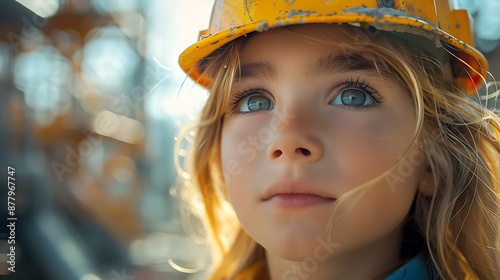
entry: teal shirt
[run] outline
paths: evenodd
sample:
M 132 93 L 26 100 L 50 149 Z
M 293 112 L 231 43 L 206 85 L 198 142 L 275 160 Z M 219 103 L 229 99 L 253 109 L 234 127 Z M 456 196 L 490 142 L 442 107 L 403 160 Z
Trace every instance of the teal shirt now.
M 407 263 L 395 270 L 392 274 L 385 278 L 385 280 L 411 280 L 436 279 L 434 275 L 433 271 L 430 271 L 426 278 L 424 278 L 424 258 L 421 256 L 412 259 Z

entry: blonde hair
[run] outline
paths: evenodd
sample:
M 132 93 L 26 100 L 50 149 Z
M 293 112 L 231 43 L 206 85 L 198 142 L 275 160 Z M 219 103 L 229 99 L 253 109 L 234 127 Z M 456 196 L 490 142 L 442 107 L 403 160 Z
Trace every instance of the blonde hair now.
M 407 88 L 414 101 L 417 115 L 417 127 L 414 145 L 420 145 L 428 166 L 434 177 L 434 192 L 432 196 L 417 195 L 405 224 L 416 228 L 410 235 L 422 239 L 423 252 L 419 248 L 418 242 L 414 242 L 416 249 L 401 253 L 402 262 L 419 253 L 424 253 L 442 279 L 500 279 L 500 117 L 477 101 L 479 97 L 466 92 L 465 87 L 449 82 L 441 62 L 410 46 L 396 36 L 374 36 L 371 32 L 357 31 L 356 44 L 349 45 L 349 51 L 364 52 L 377 56 L 373 63 L 381 63 L 393 72 Z M 247 235 L 241 228 L 229 204 L 223 180 L 220 153 L 220 143 L 222 127 L 232 85 L 239 72 L 239 48 L 246 38 L 240 38 L 221 48 L 203 61 L 201 65 L 213 79 L 208 99 L 197 124 L 182 132 L 184 139 L 191 139 L 190 155 L 184 165 L 177 161 L 177 166 L 186 192 L 190 192 L 185 201 L 191 204 L 194 214 L 204 223 L 213 253 L 213 268 L 209 279 L 265 279 L 267 274 L 264 249 Z M 381 179 L 389 174 L 389 170 L 373 180 Z M 179 141 L 176 148 L 178 152 L 183 150 Z M 371 184 L 366 184 L 359 189 L 367 188 Z

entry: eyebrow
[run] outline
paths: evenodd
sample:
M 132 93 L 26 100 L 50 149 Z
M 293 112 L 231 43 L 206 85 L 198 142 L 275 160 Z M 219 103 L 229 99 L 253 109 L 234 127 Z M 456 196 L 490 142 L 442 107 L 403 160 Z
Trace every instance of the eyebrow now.
M 325 57 L 320 57 L 317 62 L 308 68 L 303 74 L 305 77 L 312 78 L 315 76 L 323 73 L 327 73 L 331 74 L 335 73 L 352 72 L 364 72 L 366 75 L 378 77 L 383 76 L 393 76 L 393 74 L 383 63 L 379 63 L 374 59 L 370 59 L 365 57 L 359 53 L 353 54 L 336 54 L 338 55 L 331 54 Z
M 306 77 L 310 79 L 317 75 L 325 73 L 329 74 L 358 71 L 359 72 L 364 72 L 366 75 L 378 77 L 383 76 L 393 76 L 394 74 L 382 63 L 377 63 L 376 60 L 367 58 L 358 52 L 354 54 L 331 54 L 327 56 L 320 57 L 316 62 L 308 67 L 302 74 Z M 267 61 L 262 62 L 253 62 L 244 64 L 237 70 L 236 75 L 237 80 L 239 81 L 252 78 L 259 79 L 276 79 L 278 76 L 278 70 L 271 64 Z
M 278 76 L 278 72 L 274 66 L 267 61 L 263 62 L 254 62 L 242 65 L 236 73 L 236 77 L 240 80 L 251 78 L 262 79 L 276 79 Z

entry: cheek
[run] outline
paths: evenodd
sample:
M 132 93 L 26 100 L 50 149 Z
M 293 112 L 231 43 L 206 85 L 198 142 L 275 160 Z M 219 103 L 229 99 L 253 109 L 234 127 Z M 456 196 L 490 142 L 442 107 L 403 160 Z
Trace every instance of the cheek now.
M 221 140 L 221 160 L 222 168 L 225 184 L 228 189 L 228 192 L 231 199 L 231 186 L 236 182 L 234 182 L 241 174 L 243 170 L 241 163 L 241 158 L 237 152 L 236 152 L 238 144 L 241 142 L 244 136 L 240 131 L 238 131 L 233 127 L 225 125 L 223 129 Z
M 346 198 L 345 203 L 340 205 L 333 219 L 331 236 L 333 241 L 344 244 L 349 248 L 349 244 L 356 247 L 360 247 L 373 241 L 378 240 L 398 230 L 405 218 L 411 206 L 416 190 L 414 186 L 406 186 L 406 189 L 391 190 L 383 184 L 377 184 L 364 193 Z
M 255 197 L 257 197 L 258 187 L 262 183 L 255 174 L 262 174 L 257 171 L 258 167 L 258 158 L 263 151 L 264 144 L 259 139 L 259 132 L 263 129 L 262 122 L 258 124 L 246 122 L 243 126 L 241 119 L 236 122 L 228 122 L 224 124 L 221 139 L 221 161 L 226 189 L 229 200 L 234 210 L 243 229 L 248 232 L 252 232 L 264 226 L 255 219 L 255 210 L 258 204 Z
M 243 197 L 253 190 L 247 188 L 246 186 L 252 185 L 252 181 L 255 176 L 252 176 L 255 172 L 257 157 L 262 154 L 266 146 L 266 142 L 270 133 L 266 127 L 265 122 L 246 122 L 244 118 L 236 123 L 230 121 L 224 124 L 221 139 L 221 161 L 225 183 L 228 190 L 229 196 L 233 204 L 238 204 L 238 197 Z
M 413 138 L 413 133 L 415 128 L 415 124 L 410 118 L 396 112 L 388 112 L 386 110 L 378 112 L 339 112 L 332 120 L 331 126 L 334 127 L 329 138 L 331 139 L 330 152 L 336 163 L 337 178 L 344 178 L 343 185 L 350 188 L 368 181 L 387 171 L 397 163 L 411 145 Z
M 404 145 L 408 140 L 412 138 L 415 127 L 415 120 L 407 113 L 396 110 L 383 109 L 385 110 L 377 110 L 368 113 L 350 112 L 341 112 L 337 117 L 336 126 L 341 128 L 347 138 L 365 140 L 368 146 L 374 145 L 381 145 L 385 143 L 389 146 L 393 146 L 398 143 Z M 401 145 L 397 145 L 399 148 Z

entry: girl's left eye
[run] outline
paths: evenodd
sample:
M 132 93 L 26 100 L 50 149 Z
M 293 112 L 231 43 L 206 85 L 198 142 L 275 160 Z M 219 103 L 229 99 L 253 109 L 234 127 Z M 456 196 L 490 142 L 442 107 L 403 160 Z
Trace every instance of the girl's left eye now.
M 377 102 L 370 93 L 366 92 L 366 90 L 359 88 L 353 88 L 349 87 L 341 90 L 339 94 L 335 98 L 335 99 L 330 102 L 330 104 L 347 106 L 352 107 L 364 107 L 368 106 L 373 105 Z
M 241 99 L 239 109 L 240 112 L 253 112 L 265 110 L 270 110 L 274 108 L 274 104 L 273 103 L 270 99 L 263 95 L 259 94 L 255 94 L 248 96 Z

